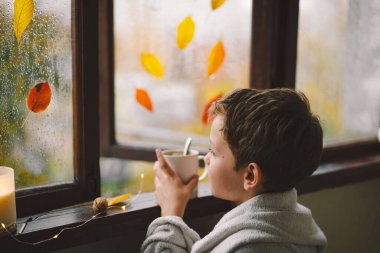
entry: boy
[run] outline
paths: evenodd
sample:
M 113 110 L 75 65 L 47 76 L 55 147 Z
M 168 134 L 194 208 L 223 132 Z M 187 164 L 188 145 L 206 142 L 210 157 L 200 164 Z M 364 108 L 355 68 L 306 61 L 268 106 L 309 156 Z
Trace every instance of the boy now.
M 312 253 L 322 252 L 327 245 L 327 241 L 323 233 L 313 220 L 309 209 L 297 203 L 297 194 L 294 188 L 300 181 L 313 173 L 318 166 L 322 150 L 322 130 L 319 120 L 310 111 L 308 99 L 301 93 L 288 89 L 259 90 L 249 89 L 241 89 L 233 92 L 223 99 L 214 103 L 210 113 L 213 119 L 210 135 L 210 151 L 204 159 L 209 167 L 209 178 L 212 194 L 216 197 L 231 201 L 236 207 L 223 216 L 211 233 L 201 239 L 197 233 L 186 225 L 182 219 L 188 200 L 197 182 L 196 176 L 185 186 L 165 161 L 160 150 L 156 151 L 158 160 L 154 167 L 155 175 L 156 196 L 161 209 L 161 217 L 154 220 L 148 228 L 147 237 L 142 246 L 142 252 L 250 252 L 261 253 L 282 252 Z

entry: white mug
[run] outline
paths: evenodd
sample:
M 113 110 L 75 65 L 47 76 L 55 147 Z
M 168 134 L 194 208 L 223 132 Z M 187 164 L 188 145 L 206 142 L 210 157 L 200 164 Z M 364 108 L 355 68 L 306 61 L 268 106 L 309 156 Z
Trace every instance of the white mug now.
M 184 156 L 183 154 L 183 150 L 179 149 L 174 149 L 170 150 L 161 151 L 166 161 L 169 165 L 177 174 L 180 178 L 183 183 L 186 184 L 190 181 L 192 177 L 198 173 L 199 167 L 199 160 L 203 160 L 204 156 L 199 154 L 199 152 L 195 150 L 189 150 L 188 154 Z M 199 178 L 199 182 L 207 177 L 208 169 L 206 162 L 204 171 Z M 192 198 L 197 196 L 197 187 L 191 196 Z

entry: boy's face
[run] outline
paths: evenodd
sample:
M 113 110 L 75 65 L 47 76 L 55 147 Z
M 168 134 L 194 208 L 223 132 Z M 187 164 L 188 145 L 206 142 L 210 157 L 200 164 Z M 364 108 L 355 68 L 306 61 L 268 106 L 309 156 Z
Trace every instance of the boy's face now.
M 224 125 L 224 115 L 217 115 L 213 121 L 210 134 L 210 150 L 205 158 L 205 162 L 209 167 L 208 171 L 212 194 L 216 197 L 227 200 L 238 202 L 242 201 L 241 197 L 244 190 L 243 184 L 244 172 L 243 170 L 235 171 L 235 159 L 223 135 L 222 129 Z

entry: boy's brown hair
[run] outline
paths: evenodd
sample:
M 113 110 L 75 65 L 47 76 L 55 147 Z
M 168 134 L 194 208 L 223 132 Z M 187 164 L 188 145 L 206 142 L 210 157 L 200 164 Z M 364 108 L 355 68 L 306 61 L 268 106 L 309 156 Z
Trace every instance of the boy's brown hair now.
M 244 89 L 236 90 L 214 104 L 211 110 L 211 116 L 224 115 L 223 135 L 234 155 L 236 162 L 236 170 L 253 162 L 257 163 L 261 168 L 263 175 L 263 187 L 265 192 L 277 192 L 290 190 L 297 185 L 300 181 L 313 173 L 319 165 L 323 144 L 323 131 L 318 118 L 311 113 L 308 100 L 303 93 L 284 88 L 266 90 Z

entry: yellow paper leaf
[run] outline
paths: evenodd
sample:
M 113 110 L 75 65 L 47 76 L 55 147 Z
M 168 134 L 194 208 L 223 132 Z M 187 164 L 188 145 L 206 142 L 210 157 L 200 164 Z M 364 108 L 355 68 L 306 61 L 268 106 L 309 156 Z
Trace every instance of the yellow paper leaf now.
M 147 72 L 148 72 L 157 78 L 162 79 L 164 75 L 164 69 L 157 57 L 153 54 L 147 53 L 142 53 L 141 56 L 141 63 Z
M 153 112 L 153 105 L 151 101 L 150 97 L 147 91 L 143 89 L 136 88 L 135 91 L 135 96 L 138 103 L 148 110 L 148 111 Z
M 224 4 L 225 0 L 211 0 L 211 2 L 212 10 L 216 10 L 218 8 L 222 5 Z
M 111 198 L 107 198 L 108 206 L 115 205 L 122 202 L 123 201 L 128 199 L 132 196 L 129 192 L 128 194 L 124 194 L 116 197 Z
M 182 49 L 186 48 L 193 38 L 195 29 L 195 24 L 189 15 L 188 17 L 183 20 L 179 25 L 177 29 L 177 42 L 178 48 L 182 50 Z
M 209 56 L 208 63 L 208 70 L 207 77 L 209 78 L 218 71 L 224 60 L 225 56 L 225 52 L 223 44 L 220 40 L 213 48 Z
M 33 16 L 34 10 L 34 1 L 32 0 L 15 0 L 14 5 L 14 27 L 15 35 L 17 39 L 18 43 L 20 43 L 21 37 L 24 31 L 29 24 Z

